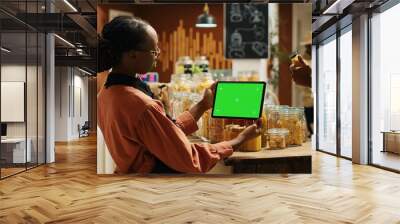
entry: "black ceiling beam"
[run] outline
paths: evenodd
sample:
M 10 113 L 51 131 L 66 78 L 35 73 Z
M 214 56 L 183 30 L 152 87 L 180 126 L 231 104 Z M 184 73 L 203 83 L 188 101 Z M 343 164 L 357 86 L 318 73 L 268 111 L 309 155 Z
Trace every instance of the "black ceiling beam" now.
M 185 4 L 186 3 L 199 3 L 204 4 L 205 2 L 210 3 L 302 3 L 311 2 L 308 0 L 205 0 L 207 1 L 201 0 L 98 0 L 98 3 L 120 3 L 141 4 L 162 3 L 177 3 L 177 4 L 181 3 Z
M 92 70 L 92 71 L 96 71 L 97 62 L 96 58 L 88 56 L 55 56 L 55 65 L 58 66 L 80 67 L 86 67 Z
M 53 13 L 17 13 L 16 17 L 33 27 L 34 27 L 38 30 L 45 32 L 53 32 L 74 31 L 78 31 L 83 29 L 71 19 L 67 15 L 69 14 Z

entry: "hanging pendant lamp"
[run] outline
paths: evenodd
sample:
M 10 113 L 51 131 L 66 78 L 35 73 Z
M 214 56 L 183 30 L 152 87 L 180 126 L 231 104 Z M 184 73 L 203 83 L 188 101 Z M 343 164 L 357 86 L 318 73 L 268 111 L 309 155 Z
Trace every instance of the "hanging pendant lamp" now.
M 203 12 L 202 14 L 198 16 L 197 20 L 196 27 L 201 28 L 213 28 L 217 27 L 216 21 L 214 17 L 213 16 L 209 14 L 209 10 L 207 2 L 204 7 Z

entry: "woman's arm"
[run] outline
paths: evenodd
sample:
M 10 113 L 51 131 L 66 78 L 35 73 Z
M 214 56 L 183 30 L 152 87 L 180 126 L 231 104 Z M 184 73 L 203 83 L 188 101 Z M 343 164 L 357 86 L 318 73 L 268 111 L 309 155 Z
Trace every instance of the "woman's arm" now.
M 233 147 L 241 143 L 238 141 L 221 142 L 216 144 L 192 144 L 181 129 L 165 116 L 162 107 L 157 104 L 149 105 L 145 112 L 141 116 L 134 131 L 137 138 L 150 153 L 175 170 L 182 172 L 191 173 L 207 172 L 220 160 L 229 156 L 233 153 Z
M 141 142 L 146 148 L 152 154 L 170 167 L 177 171 L 189 173 L 207 172 L 220 160 L 229 156 L 233 153 L 233 149 L 237 149 L 242 143 L 259 135 L 261 130 L 255 124 L 248 127 L 234 139 L 213 144 L 203 143 L 205 144 L 191 144 L 181 129 L 165 116 L 162 107 L 157 104 L 153 105 L 149 105 L 147 110 L 142 115 L 134 131 Z
M 192 115 L 196 121 L 198 121 L 205 111 L 206 111 L 212 108 L 213 104 L 214 95 L 215 91 L 216 83 L 215 81 L 209 88 L 205 89 L 202 100 L 193 106 L 189 111 Z
M 205 112 L 211 108 L 213 104 L 214 90 L 216 84 L 215 82 L 212 86 L 205 90 L 202 100 L 193 106 L 187 111 L 183 112 L 182 114 L 178 116 L 175 123 L 186 135 L 189 135 L 193 133 L 198 130 L 197 122 Z

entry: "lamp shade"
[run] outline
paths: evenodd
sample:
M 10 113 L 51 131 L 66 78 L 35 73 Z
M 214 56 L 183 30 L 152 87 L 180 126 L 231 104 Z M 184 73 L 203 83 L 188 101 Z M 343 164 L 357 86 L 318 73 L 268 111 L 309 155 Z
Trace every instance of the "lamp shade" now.
M 217 27 L 216 21 L 214 17 L 213 16 L 209 14 L 209 10 L 208 5 L 206 2 L 204 9 L 204 12 L 200 15 L 198 16 L 196 24 L 196 27 L 203 28 L 212 28 Z
M 206 13 L 202 13 L 204 14 L 199 15 L 197 19 L 196 27 L 203 28 L 212 28 L 217 27 L 217 25 L 214 17 Z

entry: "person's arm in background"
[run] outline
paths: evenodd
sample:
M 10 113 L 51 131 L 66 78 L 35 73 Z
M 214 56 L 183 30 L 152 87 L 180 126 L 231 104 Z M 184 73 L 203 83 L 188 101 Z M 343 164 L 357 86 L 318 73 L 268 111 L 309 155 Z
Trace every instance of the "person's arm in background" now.
M 311 87 L 312 83 L 312 77 L 311 73 L 312 71 L 310 66 L 306 64 L 301 56 L 298 56 L 298 61 L 295 62 L 290 65 L 290 69 L 292 73 L 292 77 L 295 83 L 306 87 Z
M 142 114 L 134 131 L 144 146 L 152 154 L 173 169 L 180 172 L 191 173 L 207 172 L 220 160 L 230 156 L 235 148 L 239 147 L 244 141 L 256 137 L 260 132 L 256 125 L 252 125 L 246 129 L 235 139 L 214 144 L 191 144 L 181 129 L 165 116 L 162 107 L 158 105 L 148 105 L 146 111 Z

